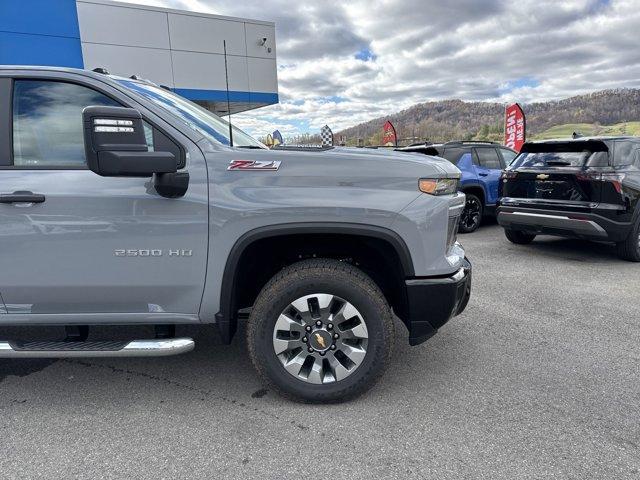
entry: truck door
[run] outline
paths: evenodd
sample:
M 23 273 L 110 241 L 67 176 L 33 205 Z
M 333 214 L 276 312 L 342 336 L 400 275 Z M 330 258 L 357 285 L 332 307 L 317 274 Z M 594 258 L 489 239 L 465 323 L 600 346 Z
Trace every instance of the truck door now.
M 0 104 L 4 101 L 8 108 L 0 110 L 0 126 L 9 126 L 10 134 L 3 128 L 8 144 L 0 148 L 0 289 L 9 316 L 29 314 L 28 321 L 56 321 L 54 315 L 64 314 L 64 321 L 105 321 L 120 323 L 143 323 L 197 318 L 204 282 L 208 225 L 207 190 L 204 160 L 195 146 L 180 143 L 147 121 L 144 126 L 150 148 L 175 148 L 189 153 L 187 168 L 192 180 L 185 196 L 178 199 L 163 198 L 156 193 L 151 178 L 101 177 L 86 168 L 82 127 L 82 110 L 89 105 L 124 105 L 94 85 L 39 78 L 0 78 Z

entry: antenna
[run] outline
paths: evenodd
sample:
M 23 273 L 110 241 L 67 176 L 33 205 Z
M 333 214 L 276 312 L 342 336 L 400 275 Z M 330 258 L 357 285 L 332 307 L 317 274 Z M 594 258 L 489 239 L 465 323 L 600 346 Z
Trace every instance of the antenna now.
M 230 101 L 229 84 L 228 68 L 227 61 L 227 57 L 226 40 L 223 40 L 224 62 L 225 66 L 226 88 L 226 95 L 228 116 L 229 132 L 229 137 L 230 147 L 233 147 L 233 135 L 231 117 Z

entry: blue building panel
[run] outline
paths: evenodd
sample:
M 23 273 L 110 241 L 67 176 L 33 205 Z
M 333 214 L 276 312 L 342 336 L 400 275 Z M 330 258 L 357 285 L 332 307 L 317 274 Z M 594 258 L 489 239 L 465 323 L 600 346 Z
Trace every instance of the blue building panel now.
M 81 45 L 79 39 L 60 37 L 0 32 L 0 64 L 21 65 L 62 66 L 76 68 L 83 68 Z
M 76 0 L 29 0 L 17 1 L 1 0 L 0 5 L 0 64 L 59 66 L 83 68 L 83 63 L 79 27 L 76 4 Z
M 0 5 L 0 32 L 8 32 L 56 36 L 80 39 L 76 0 L 1 0 Z

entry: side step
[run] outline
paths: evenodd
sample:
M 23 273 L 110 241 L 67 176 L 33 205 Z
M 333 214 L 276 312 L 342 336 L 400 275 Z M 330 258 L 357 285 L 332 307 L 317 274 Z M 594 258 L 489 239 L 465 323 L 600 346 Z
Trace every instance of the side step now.
M 191 338 L 168 338 L 166 339 L 157 339 L 126 341 L 122 342 L 116 341 L 62 341 L 26 342 L 0 341 L 0 358 L 59 358 L 82 357 L 151 357 L 176 355 L 189 352 L 194 349 L 195 343 Z

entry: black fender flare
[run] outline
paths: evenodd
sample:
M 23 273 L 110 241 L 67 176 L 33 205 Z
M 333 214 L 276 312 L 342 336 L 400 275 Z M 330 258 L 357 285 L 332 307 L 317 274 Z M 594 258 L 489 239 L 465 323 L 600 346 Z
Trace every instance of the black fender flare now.
M 236 273 L 239 262 L 246 248 L 254 242 L 265 238 L 296 234 L 338 234 L 371 237 L 387 241 L 397 252 L 405 277 L 411 277 L 415 276 L 413 265 L 410 252 L 404 240 L 395 232 L 387 228 L 371 225 L 353 223 L 333 222 L 306 222 L 271 225 L 257 228 L 245 233 L 235 243 L 230 252 L 226 262 L 222 281 L 220 299 L 220 310 L 215 316 L 218 329 L 224 343 L 229 345 L 237 329 L 237 318 L 234 310 L 235 296 Z

